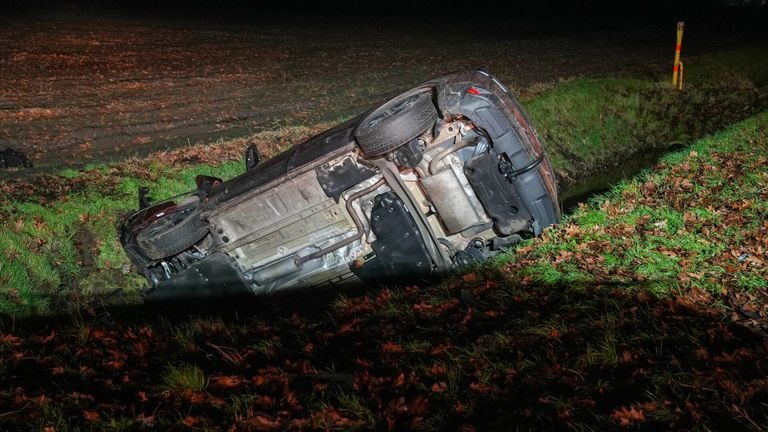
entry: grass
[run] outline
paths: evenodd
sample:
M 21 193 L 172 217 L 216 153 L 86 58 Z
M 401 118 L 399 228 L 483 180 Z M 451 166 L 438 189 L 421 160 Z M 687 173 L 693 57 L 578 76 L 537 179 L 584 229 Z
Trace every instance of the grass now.
M 730 289 L 755 297 L 750 300 L 758 308 L 764 299 L 767 276 L 763 258 L 756 258 L 748 265 L 749 256 L 764 255 L 759 244 L 765 241 L 766 190 L 768 143 L 768 111 L 714 135 L 698 141 L 688 149 L 671 154 L 661 160 L 660 167 L 593 199 L 564 220 L 561 227 L 523 247 L 516 256 L 523 256 L 522 275 L 548 285 L 570 284 L 575 282 L 588 284 L 617 283 L 642 285 L 659 297 L 683 295 L 693 289 L 703 291 L 714 300 Z M 494 265 L 503 269 L 518 258 L 507 256 L 506 260 L 496 261 Z
M 171 323 L 166 317 L 94 318 L 90 324 L 42 321 L 0 328 L 0 423 L 9 430 L 41 430 L 136 429 L 179 430 L 193 428 L 208 430 L 507 430 L 512 423 L 518 430 L 615 430 L 626 426 L 652 430 L 741 430 L 768 421 L 763 390 L 766 352 L 763 338 L 731 323 L 727 315 L 692 296 L 654 298 L 643 281 L 617 286 L 605 283 L 543 285 L 513 270 L 548 258 L 557 267 L 565 258 L 535 256 L 530 245 L 557 243 L 562 234 L 576 235 L 577 227 L 597 240 L 601 234 L 570 222 L 523 246 L 518 256 L 509 255 L 502 267 L 488 265 L 439 285 L 375 290 L 335 299 L 327 308 L 297 311 L 295 305 L 272 304 L 223 317 L 194 315 Z M 619 210 L 626 202 L 609 195 L 579 210 L 571 219 L 592 210 L 605 213 L 605 231 L 627 215 Z M 718 139 L 765 136 L 768 114 L 736 126 Z M 688 177 L 690 153 L 679 161 L 688 168 L 669 171 L 663 178 L 672 183 Z M 682 225 L 671 231 L 654 226 L 660 237 L 672 237 L 691 226 L 684 216 Z M 482 310 L 458 301 L 463 290 L 470 290 Z M 552 253 L 580 251 L 578 244 L 541 248 Z M 644 190 L 641 184 L 626 183 L 616 194 Z M 712 162 L 717 162 L 718 140 L 711 144 Z M 391 310 L 409 310 L 411 315 L 393 314 Z M 617 261 L 615 268 L 632 267 Z
M 768 79 L 768 59 L 765 46 L 751 46 L 695 59 L 687 67 L 685 92 L 672 91 L 665 76 L 661 81 L 632 78 L 578 78 L 535 89 L 524 96 L 522 101 L 547 146 L 551 158 L 561 177 L 561 185 L 572 186 L 591 174 L 625 161 L 630 156 L 643 158 L 642 153 L 657 153 L 673 146 L 687 145 L 695 139 L 714 132 L 733 122 L 766 108 Z M 631 168 L 625 162 L 624 169 Z
M 763 112 L 665 157 L 654 170 L 622 183 L 582 205 L 556 227 L 483 265 L 438 285 L 397 287 L 340 296 L 307 312 L 295 304 L 265 303 L 256 308 L 238 304 L 231 316 L 132 316 L 124 320 L 110 313 L 82 314 L 74 319 L 21 321 L 0 319 L 0 429 L 11 430 L 441 430 L 581 430 L 761 430 L 768 421 L 765 378 L 768 370 L 765 340 L 768 269 L 765 252 L 768 206 L 768 112 Z M 229 176 L 240 171 L 239 153 L 244 143 L 158 155 L 159 163 L 132 161 L 118 167 L 93 166 L 88 171 L 38 179 L 39 183 L 2 183 L 10 198 L 0 204 L 3 231 L 0 276 L 3 307 L 15 313 L 55 309 L 58 291 L 69 292 L 61 298 L 87 303 L 116 285 L 128 287 L 121 267 L 125 260 L 113 237 L 120 210 L 134 207 L 135 187 L 146 184 L 167 194 L 188 189 L 196 172 Z M 600 93 L 600 80 L 566 82 L 564 102 L 590 104 L 589 94 Z M 597 148 L 622 129 L 612 123 L 605 135 L 593 135 L 587 126 L 577 125 L 573 138 Z M 289 128 L 279 132 L 285 143 L 270 135 L 256 136 L 260 146 L 276 149 L 310 133 Z M 587 109 L 579 121 L 600 122 L 601 116 Z M 462 300 L 468 290 L 475 300 L 471 305 Z M 611 92 L 602 94 L 602 104 L 610 104 Z
M 526 109 L 536 125 L 545 143 L 549 144 L 548 149 L 554 165 L 571 172 L 577 168 L 574 164 L 586 159 L 605 159 L 617 149 L 626 150 L 634 145 L 633 135 L 627 134 L 628 120 L 639 116 L 639 100 L 637 96 L 640 90 L 647 89 L 651 83 L 635 79 L 607 78 L 587 78 L 567 81 L 548 90 L 525 102 Z M 627 98 L 626 94 L 634 94 Z
M 140 186 L 150 187 L 155 198 L 167 197 L 190 190 L 198 173 L 230 178 L 242 172 L 241 152 L 247 141 L 257 142 L 261 155 L 269 157 L 323 128 L 288 127 L 278 123 L 278 129 L 245 138 L 155 155 L 148 159 L 127 161 L 118 165 L 93 164 L 82 171 L 68 169 L 55 176 L 45 176 L 29 181 L 3 181 L 0 188 L 6 195 L 0 202 L 0 306 L 0 313 L 18 315 L 42 314 L 104 304 L 141 302 L 138 290 L 145 281 L 128 270 L 128 261 L 115 235 L 116 227 L 122 215 L 136 208 L 136 192 Z M 535 88 L 522 101 L 541 134 L 563 186 L 576 184 L 639 152 L 649 152 L 675 141 L 686 142 L 748 115 L 764 103 L 766 61 L 765 48 L 757 45 L 696 60 L 688 66 L 689 85 L 684 93 L 671 90 L 665 82 L 625 78 L 577 78 Z M 664 254 L 650 253 L 644 245 L 634 245 L 641 274 L 672 274 L 680 265 Z M 589 275 L 566 263 L 563 267 L 541 262 L 533 267 L 544 282 L 589 280 Z M 645 209 L 626 216 L 625 223 L 650 215 L 650 223 L 665 223 L 668 230 L 680 226 L 682 214 L 639 214 Z M 732 192 L 728 179 L 709 176 L 706 184 L 694 184 L 695 189 L 722 187 L 724 192 Z M 595 209 L 577 217 L 586 224 L 597 226 L 605 222 L 605 215 Z M 603 257 L 616 265 L 628 263 L 626 255 Z M 391 316 L 407 316 L 411 311 L 390 307 Z M 578 244 L 573 241 L 560 243 L 571 253 Z M 696 218 L 708 224 L 717 214 Z M 715 249 L 704 251 L 704 258 L 719 251 Z M 702 247 L 688 241 L 688 248 Z
M 264 156 L 271 156 L 285 149 L 287 145 L 317 132 L 322 128 L 292 127 L 219 144 L 213 152 L 200 147 L 167 152 L 148 160 L 130 160 L 118 166 L 94 165 L 81 172 L 66 171 L 60 176 L 44 176 L 35 184 L 5 181 L 6 198 L 0 201 L 0 223 L 3 233 L 0 243 L 0 314 L 40 314 L 66 310 L 71 303 L 75 308 L 104 302 L 115 303 L 134 303 L 141 300 L 137 293 L 144 282 L 142 277 L 124 271 L 129 264 L 116 235 L 120 217 L 136 208 L 137 191 L 140 186 L 150 187 L 153 198 L 165 198 L 188 191 L 194 184 L 194 177 L 201 174 L 217 176 L 226 179 L 242 173 L 240 154 L 246 142 L 256 142 Z M 118 296 L 110 295 L 117 289 L 122 290 Z
M 197 366 L 185 364 L 168 366 L 162 377 L 163 387 L 167 390 L 174 391 L 178 393 L 182 393 L 186 391 L 200 392 L 204 391 L 208 384 L 208 380 L 205 376 L 204 372 Z
M 752 85 L 760 87 L 768 85 L 768 76 L 766 72 L 768 61 L 765 56 L 764 47 L 756 44 L 712 55 L 706 55 L 691 62 L 692 69 L 686 69 L 686 81 L 694 85 L 706 84 L 720 80 L 725 76 L 731 77 L 735 85 Z

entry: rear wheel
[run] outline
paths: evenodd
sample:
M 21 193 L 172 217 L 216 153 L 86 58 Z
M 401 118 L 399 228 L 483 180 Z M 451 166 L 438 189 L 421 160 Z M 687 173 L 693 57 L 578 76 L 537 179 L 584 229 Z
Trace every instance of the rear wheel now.
M 165 214 L 149 224 L 136 235 L 136 244 L 143 255 L 153 260 L 157 260 L 177 254 L 187 249 L 201 240 L 208 232 L 208 227 L 194 207 L 190 207 Z
M 437 109 L 432 101 L 431 94 L 425 92 L 390 101 L 375 110 L 363 119 L 355 132 L 355 136 L 364 154 L 369 157 L 374 157 L 382 155 L 396 149 L 415 138 L 433 126 L 438 117 Z

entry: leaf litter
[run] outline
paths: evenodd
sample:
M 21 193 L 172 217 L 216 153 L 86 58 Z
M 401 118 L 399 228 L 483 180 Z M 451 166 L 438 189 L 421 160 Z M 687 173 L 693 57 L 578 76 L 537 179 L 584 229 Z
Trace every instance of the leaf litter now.
M 692 151 L 577 211 L 564 223 L 518 249 L 505 264 L 483 266 L 438 285 L 370 289 L 338 296 L 313 311 L 286 312 L 284 305 L 219 316 L 195 314 L 173 321 L 143 314 L 128 320 L 107 314 L 23 323 L 3 322 L 0 331 L 0 427 L 15 430 L 128 429 L 143 430 L 508 430 L 512 425 L 521 430 L 597 429 L 760 430 L 768 421 L 768 343 L 764 333 L 768 300 L 765 283 L 768 242 L 766 215 L 766 137 L 761 133 L 756 140 L 730 150 Z

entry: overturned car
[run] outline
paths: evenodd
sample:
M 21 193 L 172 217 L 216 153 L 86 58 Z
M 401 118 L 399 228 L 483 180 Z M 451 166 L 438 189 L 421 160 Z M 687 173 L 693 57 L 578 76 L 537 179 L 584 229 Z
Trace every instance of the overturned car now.
M 553 170 L 535 133 L 513 96 L 497 79 L 483 71 L 468 71 L 436 78 L 414 88 L 259 165 L 253 147 L 246 152 L 246 172 L 232 179 L 198 178 L 197 189 L 182 196 L 150 205 L 140 191 L 140 210 L 128 216 L 119 228 L 120 240 L 132 262 L 148 278 L 147 299 L 192 298 L 246 293 L 271 294 L 296 288 L 427 277 L 441 274 L 490 256 L 524 238 L 536 235 L 560 218 Z

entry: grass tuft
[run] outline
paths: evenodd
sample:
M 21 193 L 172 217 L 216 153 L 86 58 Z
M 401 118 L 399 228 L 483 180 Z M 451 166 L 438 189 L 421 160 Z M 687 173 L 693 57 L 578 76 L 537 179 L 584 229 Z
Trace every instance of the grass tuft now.
M 165 371 L 162 376 L 163 388 L 167 390 L 173 391 L 178 393 L 182 393 L 186 390 L 190 390 L 196 392 L 201 392 L 205 390 L 208 384 L 208 380 L 202 370 L 198 367 L 194 365 L 184 364 L 172 365 L 167 366 Z

